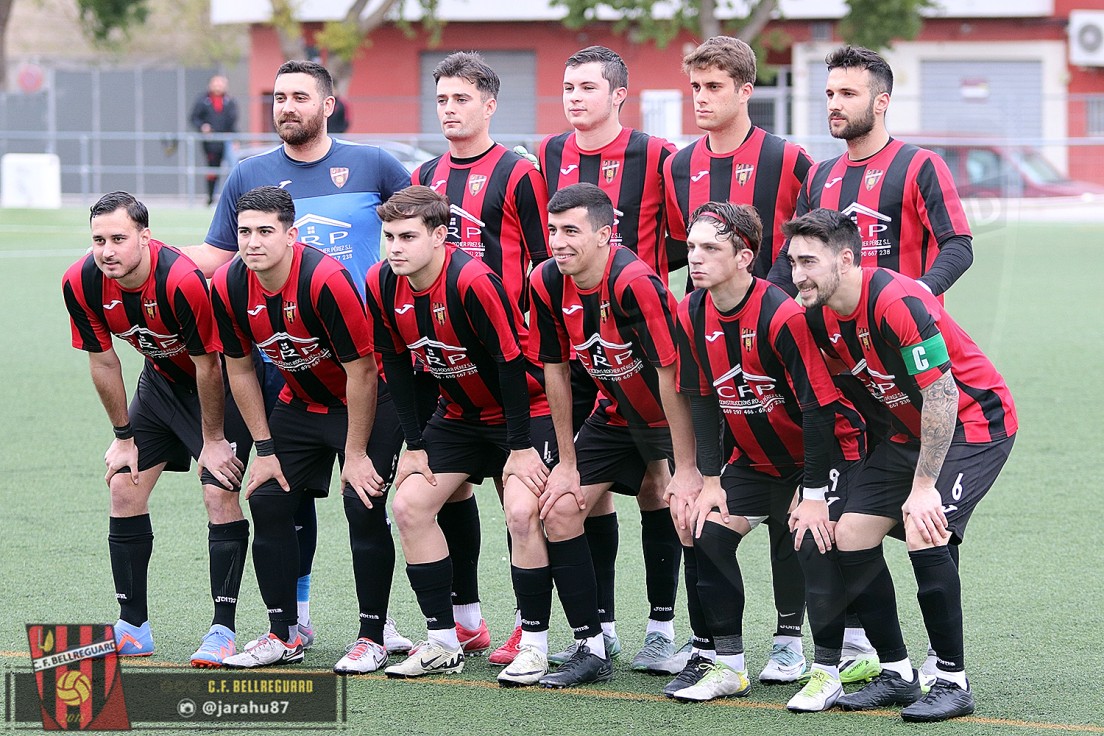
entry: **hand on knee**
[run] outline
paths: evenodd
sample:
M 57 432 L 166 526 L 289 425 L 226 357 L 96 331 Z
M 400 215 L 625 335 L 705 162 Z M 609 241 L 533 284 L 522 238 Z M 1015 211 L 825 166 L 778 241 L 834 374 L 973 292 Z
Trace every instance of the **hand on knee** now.
M 550 541 L 562 541 L 574 538 L 584 533 L 585 510 L 580 510 L 574 496 L 564 495 L 557 500 L 545 517 L 544 522 L 545 533 Z

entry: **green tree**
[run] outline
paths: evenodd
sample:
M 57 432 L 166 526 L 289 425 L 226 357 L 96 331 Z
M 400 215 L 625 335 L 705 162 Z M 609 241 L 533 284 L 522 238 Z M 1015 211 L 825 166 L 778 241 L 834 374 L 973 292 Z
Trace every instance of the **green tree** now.
M 327 64 L 339 93 L 345 93 L 352 75 L 353 64 L 361 49 L 370 43 L 370 33 L 387 22 L 392 12 L 397 9 L 400 14 L 396 23 L 409 34 L 413 33 L 410 23 L 401 14 L 403 3 L 398 0 L 353 0 L 341 20 L 326 21 L 312 39 L 319 50 L 328 52 Z M 284 59 L 305 58 L 307 53 L 306 38 L 301 24 L 297 17 L 299 0 L 271 0 L 273 10 L 272 23 L 277 31 Z M 422 24 L 434 41 L 438 38 L 443 24 L 437 17 L 438 0 L 417 0 L 422 16 Z
M 564 7 L 568 12 L 563 22 L 570 28 L 577 28 L 594 21 L 600 9 L 615 11 L 619 18 L 614 24 L 615 32 L 631 32 L 635 39 L 653 41 L 662 48 L 675 38 L 680 31 L 687 30 L 703 39 L 723 33 L 734 35 L 758 46 L 769 45 L 774 40 L 760 38 L 763 30 L 778 8 L 779 0 L 749 0 L 737 4 L 748 9 L 746 16 L 721 19 L 718 11 L 732 11 L 738 5 L 732 0 L 549 0 L 553 5 Z M 839 30 L 845 41 L 875 49 L 886 48 L 893 40 L 915 38 L 922 25 L 920 10 L 934 6 L 933 0 L 846 0 L 850 11 L 840 22 Z M 657 5 L 671 11 L 669 18 L 655 18 Z

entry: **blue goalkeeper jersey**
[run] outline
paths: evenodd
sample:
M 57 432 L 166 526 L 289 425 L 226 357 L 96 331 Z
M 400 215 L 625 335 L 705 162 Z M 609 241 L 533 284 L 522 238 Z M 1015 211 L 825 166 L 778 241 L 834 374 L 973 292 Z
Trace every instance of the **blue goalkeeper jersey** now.
M 205 242 L 222 250 L 237 251 L 237 202 L 241 195 L 256 187 L 268 185 L 281 187 L 291 194 L 295 203 L 298 240 L 319 249 L 338 260 L 350 273 L 363 298 L 367 270 L 380 260 L 381 223 L 375 208 L 394 193 L 410 185 L 410 174 L 400 162 L 378 147 L 333 139 L 331 149 L 322 159 L 308 163 L 296 161 L 288 157 L 282 146 L 239 162 L 228 177 Z

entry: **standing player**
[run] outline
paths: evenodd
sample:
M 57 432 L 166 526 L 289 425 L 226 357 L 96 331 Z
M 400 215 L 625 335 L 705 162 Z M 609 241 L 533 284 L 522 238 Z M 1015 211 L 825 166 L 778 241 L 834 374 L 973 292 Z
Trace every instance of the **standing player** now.
M 633 251 L 661 277 L 667 274 L 667 243 L 663 211 L 663 163 L 676 147 L 664 140 L 621 125 L 619 115 L 627 94 L 628 70 L 621 56 L 605 46 L 590 46 L 567 58 L 563 84 L 564 114 L 574 130 L 545 138 L 539 149 L 540 168 L 551 194 L 578 181 L 596 184 L 609 196 L 616 211 L 611 245 L 621 245 Z M 645 669 L 667 659 L 674 653 L 673 603 L 677 586 L 680 547 L 667 506 L 661 496 L 640 496 L 636 496 L 641 509 L 642 539 L 649 590 L 650 612 L 644 646 L 632 661 L 633 669 Z M 584 526 L 596 567 L 600 613 L 608 648 L 620 649 L 615 627 L 614 585 L 619 526 L 609 493 L 591 510 Z M 594 407 L 598 388 L 577 360 L 571 362 L 575 429 L 579 429 Z M 552 656 L 552 661 L 562 663 L 572 655 L 571 647 Z
M 751 273 L 757 277 L 766 277 L 783 240 L 780 228 L 794 213 L 798 192 L 812 162 L 800 147 L 751 124 L 748 106 L 757 72 L 754 52 L 742 40 L 719 35 L 704 42 L 683 59 L 683 71 L 690 77 L 696 123 L 707 134 L 666 161 L 664 172 L 667 219 L 671 239 L 686 240 L 689 215 L 699 206 L 712 200 L 754 205 L 763 224 L 763 239 Z M 771 658 L 759 679 L 765 682 L 792 682 L 802 675 L 806 667 L 801 640 L 804 597 L 800 565 L 792 550 L 792 536 L 786 526 L 771 518 L 768 522 L 777 623 Z M 709 644 L 708 632 L 691 618 L 698 645 Z M 692 578 L 695 565 L 687 567 L 687 589 L 697 588 Z
M 949 546 L 960 544 L 973 510 L 994 483 L 1011 450 L 1018 424 L 1012 397 L 998 371 L 930 293 L 912 279 L 886 269 L 860 267 L 863 240 L 857 227 L 844 213 L 819 208 L 785 225 L 794 280 L 814 335 L 830 366 L 855 376 L 889 416 L 890 431 L 873 450 L 850 488 L 835 535 L 849 604 L 858 615 L 879 656 L 882 672 L 867 686 L 836 701 L 843 709 L 856 710 L 903 704 L 902 718 L 909 721 L 939 721 L 975 712 L 973 696 L 965 674 L 960 576 Z M 897 616 L 893 584 L 880 547 L 883 537 L 902 524 L 918 588 L 917 597 L 936 662 L 934 684 L 922 699 L 918 674 L 908 660 Z
M 250 528 L 240 509 L 238 490 L 251 445 L 249 435 L 232 401 L 228 401 L 206 281 L 190 260 L 151 237 L 146 207 L 127 192 L 112 192 L 91 207 L 92 252 L 70 267 L 63 278 L 63 293 L 71 321 L 73 346 L 88 352 L 93 383 L 114 429 L 115 438 L 105 454 L 110 499 L 109 550 L 120 614 L 115 630 L 119 656 L 149 656 L 154 650 L 147 605 L 147 570 L 154 543 L 148 500 L 162 471 L 187 471 L 191 458 L 197 458 L 208 517 L 211 592 L 215 611 L 212 626 L 190 661 L 197 667 L 216 667 L 235 650 L 235 613 Z M 120 362 L 112 346 L 112 334 L 129 343 L 146 358 L 133 398 L 128 406 Z
M 554 579 L 576 640 L 575 651 L 559 670 L 540 679 L 545 687 L 564 687 L 612 678 L 612 666 L 599 619 L 593 563 L 584 530 L 586 513 L 611 489 L 621 493 L 661 495 L 668 488 L 696 494 L 702 485 L 693 460 L 693 445 L 688 402 L 675 391 L 674 300 L 653 270 L 626 248 L 609 248 L 615 215 L 609 197 L 593 184 L 581 183 L 560 189 L 549 201 L 550 243 L 554 261 L 539 266 L 530 276 L 534 331 L 529 350 L 530 358 L 545 362 L 546 387 L 560 450 L 560 462 L 551 473 L 541 503 Z M 571 420 L 572 392 L 568 360 L 573 350 L 604 394 L 596 409 L 575 436 Z M 676 463 L 674 479 L 668 470 L 672 454 Z
M 400 464 L 394 510 L 403 546 L 410 581 L 427 622 L 428 638 L 407 660 L 386 670 L 387 676 L 405 678 L 462 671 L 464 653 L 450 602 L 453 564 L 448 544 L 436 518 L 447 499 L 465 483 L 500 477 L 507 523 L 511 534 L 511 574 L 524 628 L 517 657 L 497 678 L 504 685 L 532 685 L 547 671 L 547 628 L 551 610 L 552 580 L 537 503 L 549 466 L 555 461 L 555 440 L 542 387 L 523 351 L 527 332 L 520 313 L 489 266 L 446 244 L 450 211 L 448 198 L 424 186 L 414 186 L 394 196 L 380 207 L 389 259 L 369 271 L 366 296 L 408 447 Z M 442 403 L 423 429 L 416 411 L 414 354 L 439 382 Z
M 248 668 L 302 661 L 304 646 L 297 624 L 296 595 L 299 547 L 293 519 L 303 496 L 327 496 L 335 455 L 341 464 L 341 487 L 350 540 L 360 620 L 359 636 L 333 669 L 340 675 L 375 671 L 387 660 L 383 634 L 394 564 L 394 547 L 385 508 L 387 484 L 393 471 L 402 434 L 391 401 L 377 403 L 378 376 L 370 330 L 358 292 L 346 270 L 336 260 L 296 240 L 294 203 L 288 191 L 270 186 L 250 190 L 237 201 L 240 257 L 218 270 L 212 283 L 212 297 L 232 389 L 258 449 L 246 488 L 255 525 L 253 556 L 260 590 L 269 613 L 270 631 L 223 664 L 229 667 Z M 266 416 L 259 383 L 249 368 L 249 356 L 255 344 L 282 373 L 286 384 L 270 417 Z
M 891 269 L 916 280 L 931 293 L 940 296 L 970 267 L 973 257 L 969 225 L 948 168 L 938 154 L 891 138 L 884 123 L 893 88 L 893 71 L 881 56 L 866 48 L 844 46 L 825 57 L 829 72 L 826 88 L 829 134 L 847 142 L 847 152 L 839 157 L 817 163 L 803 185 L 797 207 L 798 216 L 821 207 L 840 211 L 854 219 L 862 235 L 862 265 Z M 794 294 L 788 259 L 779 256 L 770 279 Z
M 716 647 L 716 660 L 707 670 L 696 660 L 665 691 L 676 699 L 691 701 L 746 695 L 750 689 L 745 668 L 742 633 L 744 591 L 737 551 L 742 539 L 768 517 L 784 523 L 797 486 L 803 498 L 791 517 L 797 538 L 817 656 L 808 692 L 790 702 L 790 709 L 823 710 L 841 693 L 837 668 L 843 636 L 843 587 L 832 548 L 831 527 L 837 517 L 829 504 L 846 495 L 847 482 L 862 457 L 863 423 L 856 410 L 841 397 L 808 328 L 802 309 L 783 291 L 751 275 L 763 229 L 754 207 L 717 202 L 704 204 L 693 213 L 688 238 L 689 275 L 697 289 L 679 304 L 680 391 L 689 394 L 704 488 L 690 513 L 695 527 L 699 595 Z M 722 470 L 722 419 L 734 446 Z M 827 677 L 836 683 L 835 689 L 823 685 Z
M 449 152 L 420 166 L 413 172 L 412 180 L 448 197 L 451 207 L 447 241 L 484 263 L 500 278 L 508 296 L 524 314 L 528 311 L 526 281 L 529 268 L 547 258 L 546 186 L 532 162 L 491 140 L 489 129 L 500 88 L 499 76 L 476 53 L 458 52 L 443 59 L 433 71 L 436 88 L 437 113 Z M 479 604 L 478 575 L 480 536 L 478 509 L 471 484 L 463 484 L 438 514 L 438 522 L 445 535 L 453 563 L 453 602 L 458 634 L 468 654 L 487 650 L 491 640 Z M 429 395 L 434 389 L 425 372 L 420 377 L 419 393 Z M 520 621 L 516 621 L 515 635 L 520 637 Z
M 231 173 L 222 192 L 205 242 L 186 251 L 209 277 L 238 251 L 236 200 L 257 186 L 272 185 L 287 190 L 295 201 L 300 241 L 331 255 L 349 269 L 358 290 L 362 290 L 367 269 L 380 259 L 380 223 L 374 208 L 410 183 L 408 171 L 381 148 L 332 139 L 326 126 L 335 101 L 332 78 L 326 68 L 312 61 L 287 61 L 277 69 L 273 92 L 273 123 L 284 145 L 240 162 Z M 299 626 L 308 650 L 315 639 L 309 611 L 310 576 L 317 537 L 317 526 L 313 497 L 306 495 L 295 519 L 299 534 L 301 567 L 298 588 Z M 406 651 L 412 644 L 394 630 L 393 621 L 386 622 L 389 651 Z M 279 393 L 279 373 L 267 363 L 266 394 Z

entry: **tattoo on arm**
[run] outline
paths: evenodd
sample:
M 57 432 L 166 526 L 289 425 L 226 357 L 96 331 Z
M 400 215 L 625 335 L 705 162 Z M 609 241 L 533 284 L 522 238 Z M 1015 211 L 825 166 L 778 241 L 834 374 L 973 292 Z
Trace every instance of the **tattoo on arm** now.
M 951 373 L 947 372 L 935 382 L 922 391 L 923 405 L 921 421 L 921 445 L 916 472 L 916 476 L 929 478 L 933 481 L 937 479 L 940 472 L 955 431 L 958 409 L 959 391 Z

